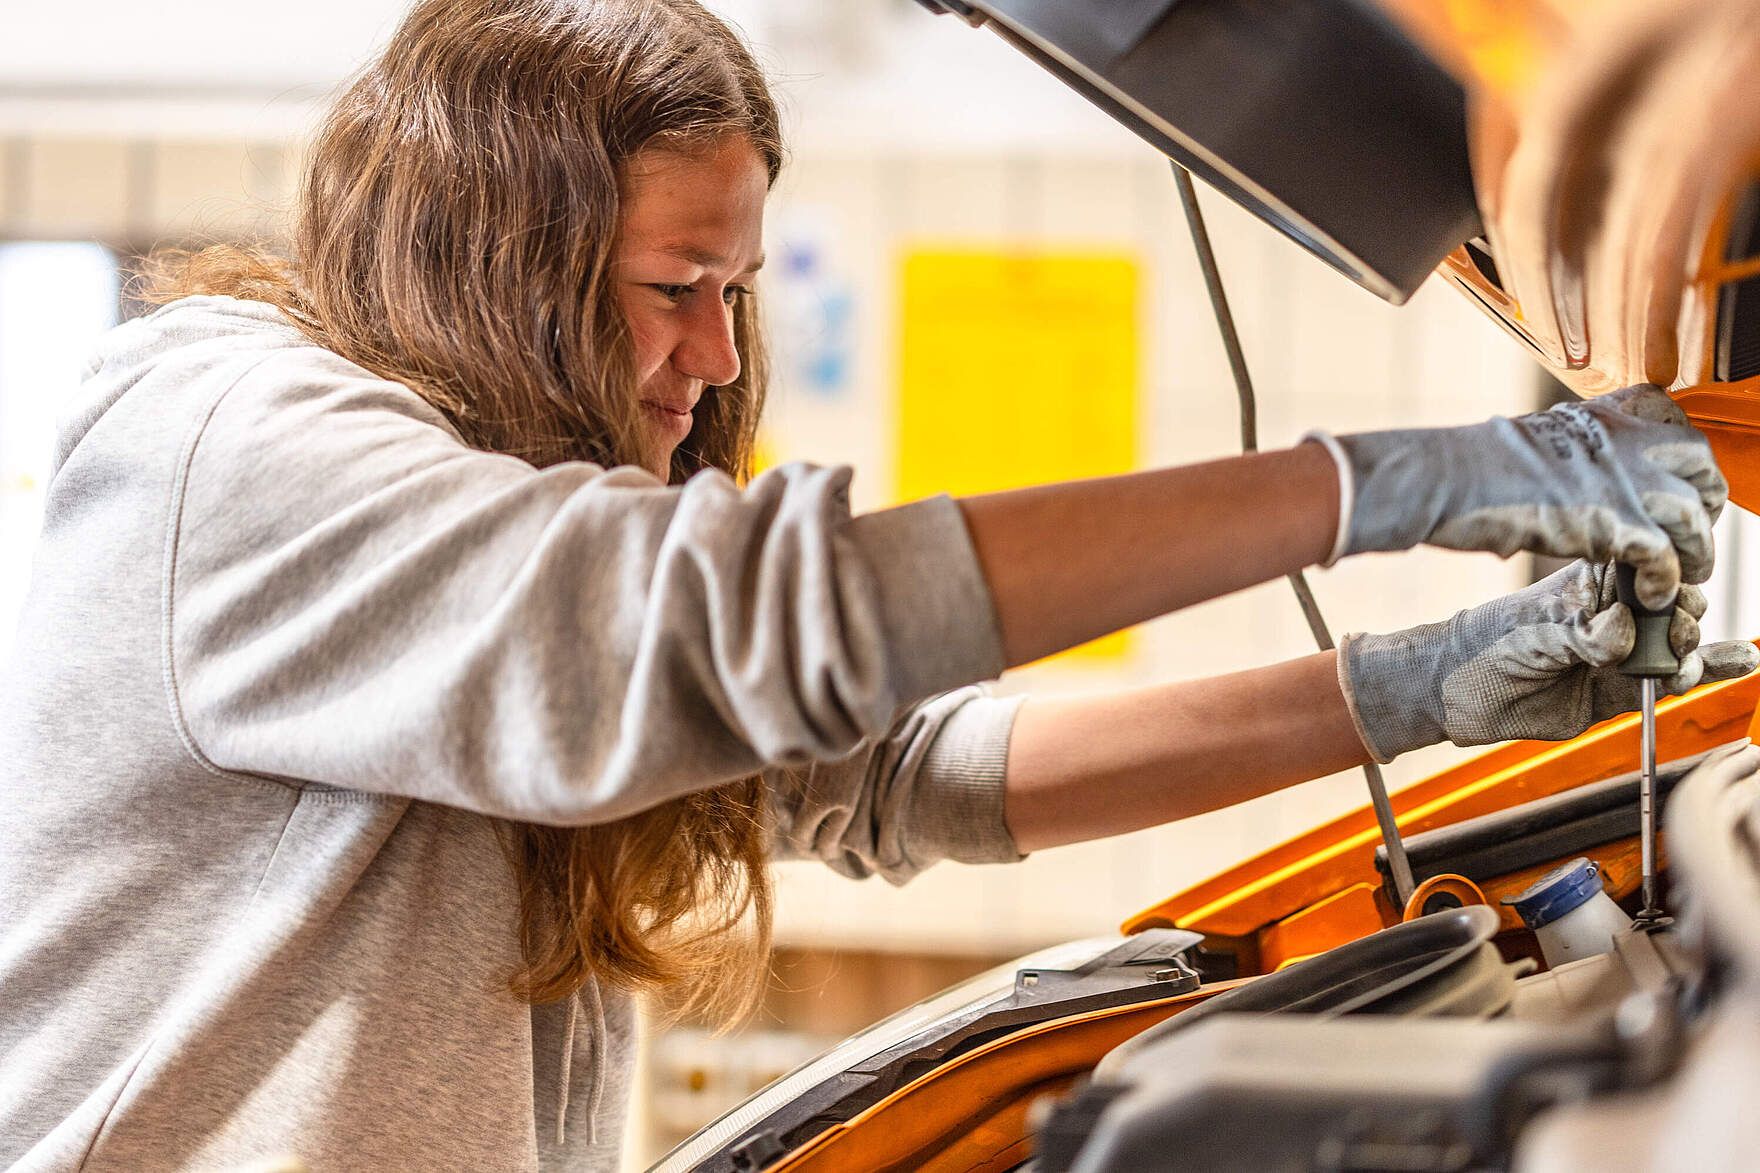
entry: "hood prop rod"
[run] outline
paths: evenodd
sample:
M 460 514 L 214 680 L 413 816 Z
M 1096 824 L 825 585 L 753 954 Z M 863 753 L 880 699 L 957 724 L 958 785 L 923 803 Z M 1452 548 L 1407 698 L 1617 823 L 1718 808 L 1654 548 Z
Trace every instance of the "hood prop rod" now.
M 1203 216 L 1189 171 L 1177 162 L 1170 161 L 1182 205 L 1236 387 L 1239 408 L 1242 450 L 1248 453 L 1257 451 L 1256 397 Z M 1413 876 L 1379 765 L 1372 761 L 1363 766 L 1372 805 L 1388 857 L 1394 887 L 1402 912 L 1415 890 Z M 1314 639 L 1321 651 L 1333 650 L 1336 645 L 1303 572 L 1298 570 L 1287 576 Z

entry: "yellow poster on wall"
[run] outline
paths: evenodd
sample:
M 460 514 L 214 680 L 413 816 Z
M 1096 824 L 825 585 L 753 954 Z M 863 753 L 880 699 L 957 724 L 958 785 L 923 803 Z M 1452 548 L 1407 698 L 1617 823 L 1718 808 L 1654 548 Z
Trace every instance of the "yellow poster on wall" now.
M 1130 254 L 920 249 L 903 257 L 897 440 L 897 500 L 907 501 L 942 492 L 963 495 L 1130 470 L 1137 465 L 1139 360 L 1138 333 L 1139 265 Z M 1130 653 L 1129 633 L 1119 633 L 1070 653 L 1085 658 L 1116 658 Z

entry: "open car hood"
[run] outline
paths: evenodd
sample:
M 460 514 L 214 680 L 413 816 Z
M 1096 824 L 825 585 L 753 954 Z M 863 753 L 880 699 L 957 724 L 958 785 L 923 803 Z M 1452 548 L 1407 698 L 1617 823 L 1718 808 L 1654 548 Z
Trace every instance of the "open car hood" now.
M 1760 48 L 1754 0 L 1323 0 L 1296 6 L 1231 0 L 921 0 L 929 7 L 989 28 L 1164 153 L 1365 288 L 1400 303 L 1433 271 L 1460 290 L 1566 384 L 1587 397 L 1643 381 L 1667 387 L 1713 443 L 1738 504 L 1760 509 L 1760 99 Z

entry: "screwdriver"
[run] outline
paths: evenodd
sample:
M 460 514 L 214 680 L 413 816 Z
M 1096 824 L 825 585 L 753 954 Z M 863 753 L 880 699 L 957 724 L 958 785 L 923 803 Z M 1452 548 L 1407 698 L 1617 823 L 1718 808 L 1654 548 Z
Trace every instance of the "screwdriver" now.
M 1655 792 L 1656 788 L 1656 737 L 1655 714 L 1660 679 L 1676 674 L 1680 665 L 1670 646 L 1669 633 L 1674 607 L 1673 599 L 1665 609 L 1649 609 L 1639 602 L 1635 586 L 1636 567 L 1625 563 L 1616 564 L 1616 589 L 1618 600 L 1631 608 L 1636 630 L 1633 651 L 1620 666 L 1622 674 L 1641 678 L 1641 740 L 1640 835 L 1643 908 L 1637 919 L 1638 923 L 1658 921 L 1663 915 L 1657 893 Z

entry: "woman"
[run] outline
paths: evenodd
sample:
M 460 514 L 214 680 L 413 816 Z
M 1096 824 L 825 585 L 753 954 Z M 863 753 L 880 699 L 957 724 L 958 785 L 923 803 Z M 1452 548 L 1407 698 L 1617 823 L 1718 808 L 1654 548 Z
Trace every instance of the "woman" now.
M 774 107 L 745 49 L 691 0 L 427 0 L 335 107 L 312 153 L 290 260 L 216 250 L 161 274 L 163 308 L 108 337 L 63 433 L 30 597 L 0 703 L 9 843 L 0 860 L 0 1160 L 19 1169 L 221 1167 L 288 1152 L 315 1168 L 607 1168 L 615 1161 L 632 1055 L 632 993 L 668 984 L 737 1006 L 759 980 L 770 906 L 766 860 L 787 854 L 900 881 L 940 858 L 984 861 L 1178 818 L 1433 741 L 1567 736 L 1635 699 L 1612 668 L 1631 644 L 1631 619 L 1589 564 L 1443 624 L 1216 680 L 1023 707 L 967 686 L 1064 646 L 1318 561 L 1421 543 L 1638 561 L 1652 600 L 1710 572 L 1709 528 L 1725 492 L 1703 442 L 1655 390 L 1476 428 L 1324 438 L 1283 453 L 849 516 L 848 470 L 786 465 L 743 485 L 764 385 L 751 304 L 765 196 L 782 162 Z M 1752 646 L 1695 647 L 1703 597 L 1684 587 L 1675 629 L 1683 687 L 1751 669 Z

